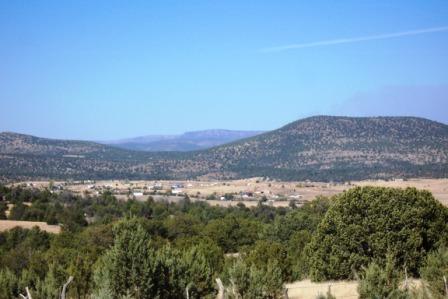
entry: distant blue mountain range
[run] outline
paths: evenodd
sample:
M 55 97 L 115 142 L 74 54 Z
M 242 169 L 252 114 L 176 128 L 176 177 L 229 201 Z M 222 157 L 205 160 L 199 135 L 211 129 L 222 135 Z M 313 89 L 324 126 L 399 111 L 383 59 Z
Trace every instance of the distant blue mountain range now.
M 178 135 L 149 135 L 126 139 L 107 141 L 101 141 L 100 143 L 114 146 L 125 149 L 145 151 L 191 151 L 205 149 L 257 135 L 265 132 L 263 131 L 241 131 L 235 130 L 213 129 L 212 130 L 208 130 L 188 132 Z

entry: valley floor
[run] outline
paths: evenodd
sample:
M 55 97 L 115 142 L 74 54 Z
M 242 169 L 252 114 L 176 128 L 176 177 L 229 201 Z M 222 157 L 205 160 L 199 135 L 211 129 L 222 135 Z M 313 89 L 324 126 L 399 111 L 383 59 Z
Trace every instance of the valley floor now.
M 443 205 L 448 205 L 448 179 L 417 179 L 384 181 L 378 180 L 356 181 L 344 183 L 304 182 L 287 182 L 264 180 L 260 178 L 220 181 L 139 181 L 117 180 L 76 182 L 72 181 L 59 181 L 50 183 L 58 190 L 66 190 L 83 195 L 89 194 L 97 195 L 107 190 L 111 192 L 119 198 L 125 200 L 130 197 L 134 197 L 139 200 L 145 200 L 150 195 L 159 200 L 177 201 L 187 194 L 192 200 L 207 201 L 210 205 L 233 206 L 243 202 L 248 207 L 257 205 L 258 201 L 264 197 L 268 200 L 267 204 L 278 207 L 283 206 L 288 206 L 290 201 L 301 202 L 313 200 L 317 196 L 331 196 L 342 192 L 353 187 L 365 185 L 403 188 L 412 187 L 429 190 Z M 49 187 L 50 181 L 27 181 L 20 183 L 39 188 Z M 227 200 L 223 197 L 232 194 L 232 200 Z

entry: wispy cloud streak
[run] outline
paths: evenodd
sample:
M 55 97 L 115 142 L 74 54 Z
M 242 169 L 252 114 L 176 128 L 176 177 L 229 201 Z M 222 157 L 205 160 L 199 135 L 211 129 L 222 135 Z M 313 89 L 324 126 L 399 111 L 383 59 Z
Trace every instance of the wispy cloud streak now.
M 320 41 L 308 43 L 294 44 L 282 46 L 266 48 L 261 49 L 262 52 L 278 52 L 295 49 L 309 48 L 316 47 L 336 45 L 341 44 L 354 43 L 366 41 L 388 39 L 424 34 L 431 33 L 448 31 L 448 25 L 443 27 L 436 27 L 416 30 L 399 32 L 383 34 L 367 36 L 350 38 L 343 38 L 330 40 Z

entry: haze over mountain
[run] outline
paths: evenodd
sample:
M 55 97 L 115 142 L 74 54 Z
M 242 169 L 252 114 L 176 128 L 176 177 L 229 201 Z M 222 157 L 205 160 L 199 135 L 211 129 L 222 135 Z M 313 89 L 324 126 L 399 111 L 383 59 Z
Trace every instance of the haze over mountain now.
M 148 151 L 188 151 L 204 149 L 231 142 L 241 139 L 251 137 L 263 133 L 263 131 L 242 131 L 218 129 L 211 129 L 213 130 L 208 130 L 188 132 L 178 135 L 151 135 L 119 140 L 100 142 L 104 144 L 107 144 L 126 149 Z
M 92 178 L 191 179 L 200 177 L 217 178 L 239 178 L 260 176 L 288 180 L 303 180 L 338 181 L 401 177 L 448 177 L 448 125 L 421 118 L 411 117 L 352 117 L 316 116 L 299 120 L 276 130 L 205 150 L 186 152 L 154 152 L 132 151 L 92 142 L 78 141 L 53 140 L 12 133 L 0 133 L 0 175 L 9 178 L 74 178 L 83 179 Z

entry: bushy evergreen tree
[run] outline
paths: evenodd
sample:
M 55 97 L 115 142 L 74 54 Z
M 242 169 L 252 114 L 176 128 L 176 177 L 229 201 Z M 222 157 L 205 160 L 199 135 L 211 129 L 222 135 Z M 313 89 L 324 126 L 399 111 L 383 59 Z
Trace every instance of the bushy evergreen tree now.
M 99 266 L 107 269 L 98 269 L 103 273 L 109 277 L 104 277 L 99 281 L 107 281 L 113 298 L 119 298 L 130 293 L 131 296 L 137 299 L 153 298 L 154 288 L 153 273 L 154 269 L 155 253 L 151 245 L 150 237 L 136 219 L 121 221 L 115 228 L 115 240 L 114 245 L 102 258 L 103 262 Z
M 384 267 L 388 253 L 393 256 L 397 267 L 401 268 L 406 265 L 408 272 L 412 275 L 418 275 L 418 271 L 428 252 L 436 247 L 448 232 L 448 209 L 435 200 L 429 191 L 419 191 L 414 188 L 401 189 L 372 187 L 357 187 L 343 193 L 336 198 L 318 228 L 307 248 L 311 278 L 318 281 L 332 279 L 340 279 L 353 278 L 355 273 L 373 261 Z
M 258 268 L 255 264 L 249 265 L 241 258 L 237 258 L 228 270 L 227 277 L 229 283 L 228 290 L 229 295 L 235 298 L 251 298 L 264 299 L 279 298 L 280 295 L 283 289 L 283 284 L 282 271 L 277 261 L 273 260 L 268 261 L 267 265 Z

